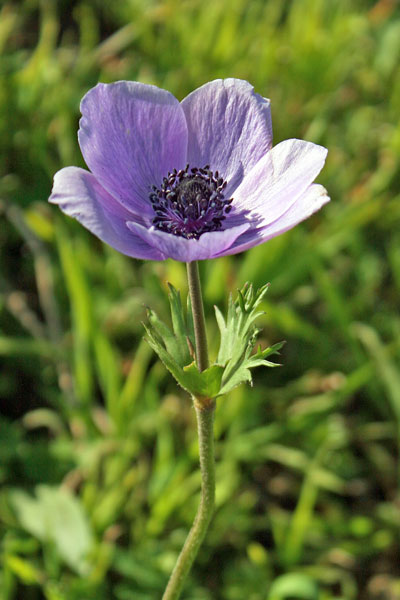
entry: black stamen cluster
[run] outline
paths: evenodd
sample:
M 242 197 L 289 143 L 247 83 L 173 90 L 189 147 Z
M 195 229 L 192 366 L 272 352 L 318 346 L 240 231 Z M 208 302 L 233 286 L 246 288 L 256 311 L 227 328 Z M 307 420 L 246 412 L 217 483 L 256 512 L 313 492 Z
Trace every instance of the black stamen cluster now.
M 198 239 L 204 233 L 221 229 L 223 221 L 231 209 L 232 199 L 225 200 L 223 192 L 227 184 L 216 170 L 214 174 L 208 165 L 202 168 L 193 167 L 189 171 L 189 164 L 183 169 L 178 171 L 175 169 L 164 178 L 160 188 L 153 186 L 150 198 L 155 214 L 152 223 L 156 228 L 168 233 L 190 239 Z

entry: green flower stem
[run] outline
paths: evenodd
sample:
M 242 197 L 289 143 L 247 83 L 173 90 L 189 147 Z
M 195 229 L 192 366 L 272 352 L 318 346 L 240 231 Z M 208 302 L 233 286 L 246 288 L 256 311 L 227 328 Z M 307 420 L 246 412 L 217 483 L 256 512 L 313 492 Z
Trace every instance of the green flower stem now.
M 202 478 L 201 501 L 195 519 L 173 571 L 163 596 L 163 600 L 177 600 L 180 596 L 186 577 L 191 568 L 207 530 L 214 511 L 215 487 L 215 477 L 213 431 L 214 412 L 215 404 L 213 401 L 208 407 L 204 408 L 195 404 L 198 424 L 200 464 Z
M 194 326 L 196 351 L 197 365 L 200 371 L 206 370 L 209 365 L 205 322 L 200 279 L 199 275 L 198 262 L 193 262 L 187 263 L 187 271 L 189 291 L 192 306 Z
M 200 504 L 193 524 L 178 559 L 163 596 L 163 600 L 177 600 L 181 593 L 186 577 L 190 570 L 206 533 L 214 511 L 215 495 L 215 469 L 213 429 L 215 406 L 215 400 L 210 398 L 194 398 L 194 403 L 197 419 L 199 442 L 199 454 L 202 483 Z M 193 313 L 197 363 L 199 370 L 205 370 L 208 366 L 208 354 L 204 314 L 199 275 L 197 262 L 187 263 L 188 281 Z

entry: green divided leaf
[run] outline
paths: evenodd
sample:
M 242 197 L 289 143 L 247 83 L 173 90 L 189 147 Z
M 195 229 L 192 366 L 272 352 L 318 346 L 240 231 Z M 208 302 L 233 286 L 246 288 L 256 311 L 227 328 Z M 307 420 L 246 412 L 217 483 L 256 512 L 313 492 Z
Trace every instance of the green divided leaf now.
M 166 348 L 163 343 L 163 340 L 156 337 L 151 327 L 145 326 L 146 332 L 146 338 L 149 344 L 158 355 L 161 360 L 174 377 L 180 386 L 193 396 L 215 397 L 218 394 L 224 369 L 218 365 L 214 365 L 210 367 L 202 372 L 199 371 L 194 361 L 184 367 L 179 364 L 173 355 Z
M 252 384 L 252 378 L 251 369 L 260 366 L 275 367 L 280 366 L 280 364 L 265 360 L 266 356 L 279 353 L 279 349 L 286 343 L 282 341 L 271 346 L 263 350 L 259 348 L 257 353 L 253 355 L 244 357 L 246 358 L 239 367 L 228 373 L 227 377 L 224 372 L 222 382 L 223 384 L 219 393 L 222 395 L 227 393 L 242 383 L 248 383 Z
M 215 397 L 220 390 L 222 376 L 224 368 L 216 364 L 201 372 L 197 368 L 193 355 L 194 339 L 192 310 L 188 299 L 186 314 L 183 309 L 179 292 L 169 283 L 169 298 L 171 310 L 172 330 L 160 320 L 154 311 L 148 310 L 149 324 L 145 325 L 147 341 L 182 388 L 194 396 Z
M 226 321 L 219 309 L 215 307 L 216 317 L 221 336 L 220 348 L 218 354 L 217 363 L 224 366 L 224 372 L 220 394 L 225 394 L 242 383 L 252 383 L 251 369 L 260 366 L 279 366 L 275 363 L 265 360 L 267 356 L 278 353 L 284 342 L 282 342 L 263 350 L 259 348 L 256 354 L 252 354 L 259 330 L 254 324 L 255 320 L 264 313 L 257 310 L 268 289 L 269 284 L 265 285 L 258 290 L 254 290 L 252 285 L 247 284 L 238 293 L 238 297 L 234 302 L 230 295 Z
M 239 359 L 241 354 L 245 352 L 249 343 L 258 331 L 254 326 L 254 321 L 264 313 L 260 312 L 255 312 L 262 300 L 268 290 L 269 284 L 267 284 L 255 292 L 252 285 L 245 284 L 242 290 L 238 292 L 237 298 L 234 302 L 231 295 L 229 299 L 227 319 L 225 321 L 219 309 L 215 307 L 217 322 L 220 329 L 221 338 L 220 347 L 217 359 L 218 364 L 226 364 L 235 357 Z
M 215 364 L 200 373 L 194 361 L 192 364 L 184 368 L 185 375 L 189 378 L 190 376 L 190 383 L 193 389 L 197 390 L 195 395 L 211 398 L 215 397 L 220 393 L 222 376 L 224 371 L 222 366 Z
M 188 306 L 187 315 L 184 315 L 179 292 L 169 283 L 169 299 L 171 311 L 172 323 L 172 330 L 159 319 L 155 312 L 150 309 L 148 311 L 149 320 L 151 327 L 146 329 L 148 335 L 150 328 L 153 337 L 163 344 L 166 350 L 177 364 L 182 367 L 191 363 L 193 358 L 190 354 L 190 344 L 188 338 L 193 346 L 194 344 L 194 338 L 191 333 L 193 329 L 191 311 Z
M 264 313 L 256 310 L 268 289 L 268 284 L 256 291 L 251 285 L 246 284 L 234 302 L 230 296 L 226 321 L 219 309 L 215 307 L 216 317 L 221 335 L 220 347 L 216 363 L 202 372 L 199 371 L 194 360 L 194 344 L 193 319 L 190 301 L 184 313 L 179 293 L 169 284 L 169 298 L 171 310 L 172 329 L 162 322 L 153 310 L 148 311 L 149 323 L 145 325 L 147 341 L 182 388 L 193 395 L 213 398 L 226 393 L 242 383 L 252 381 L 251 369 L 260 366 L 279 366 L 265 359 L 270 355 L 277 353 L 282 346 L 283 342 L 262 350 L 260 346 L 255 354 L 253 352 L 259 330 L 254 324 L 255 320 Z

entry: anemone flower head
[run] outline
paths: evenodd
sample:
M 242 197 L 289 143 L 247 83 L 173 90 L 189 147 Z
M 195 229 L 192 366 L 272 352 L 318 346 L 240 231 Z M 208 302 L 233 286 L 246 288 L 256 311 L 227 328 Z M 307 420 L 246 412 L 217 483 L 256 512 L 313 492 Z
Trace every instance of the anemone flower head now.
M 90 171 L 75 167 L 67 167 L 56 173 L 50 202 L 58 204 L 64 212 L 77 220 L 100 239 L 124 254 L 141 259 L 162 260 L 168 258 L 188 262 L 238 253 L 264 242 L 288 230 L 322 207 L 329 199 L 325 189 L 313 182 L 324 165 L 327 151 L 324 147 L 297 139 L 286 140 L 273 147 L 270 102 L 256 93 L 248 82 L 236 79 L 210 81 L 179 102 L 170 92 L 151 85 L 126 81 L 97 85 L 86 94 L 81 103 L 82 116 L 78 135 L 81 151 Z

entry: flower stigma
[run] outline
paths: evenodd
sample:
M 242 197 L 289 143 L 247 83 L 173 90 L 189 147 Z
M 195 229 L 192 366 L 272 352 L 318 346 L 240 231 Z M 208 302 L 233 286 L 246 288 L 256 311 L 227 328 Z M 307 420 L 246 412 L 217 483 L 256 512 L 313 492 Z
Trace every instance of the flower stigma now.
M 184 169 L 171 171 L 163 179 L 160 189 L 153 185 L 150 198 L 155 214 L 152 223 L 159 230 L 189 239 L 198 239 L 203 233 L 220 230 L 226 214 L 230 212 L 233 199 L 224 199 L 224 193 L 227 183 L 220 175 L 218 171 L 212 172 L 208 164 L 202 168 L 194 167 L 189 170 L 189 163 Z

